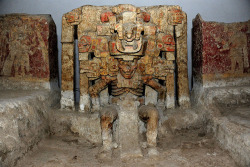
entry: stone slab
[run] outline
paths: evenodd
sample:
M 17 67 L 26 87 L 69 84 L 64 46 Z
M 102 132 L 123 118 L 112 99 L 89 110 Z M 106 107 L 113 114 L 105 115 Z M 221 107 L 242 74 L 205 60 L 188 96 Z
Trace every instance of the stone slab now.
M 222 113 L 224 111 L 223 110 L 216 108 L 211 109 L 211 108 L 207 110 L 212 113 L 210 116 L 210 121 L 209 125 L 214 134 L 214 136 L 219 143 L 223 149 L 227 150 L 236 163 L 240 166 L 245 167 L 250 166 L 250 129 L 247 125 L 250 120 L 249 117 L 240 118 L 238 113 L 237 119 L 231 119 L 229 115 L 233 116 L 230 114 L 227 116 L 219 116 L 221 117 L 216 116 L 218 113 L 215 116 L 214 112 L 218 111 Z M 236 110 L 242 110 L 241 111 L 241 113 L 248 114 L 249 116 L 248 112 L 250 111 L 250 107 L 247 107 L 247 111 L 243 106 L 243 111 L 240 106 L 234 110 L 236 111 L 231 111 L 234 112 L 240 112 Z M 236 117 L 235 114 L 234 117 Z
M 142 154 L 139 143 L 139 122 L 138 111 L 138 107 L 140 103 L 136 100 L 136 96 L 133 95 L 129 93 L 130 94 L 123 95 L 118 103 L 119 109 L 118 111 L 119 123 L 118 131 L 119 135 L 119 143 L 121 151 L 121 158 L 141 157 L 142 157 Z
M 84 138 L 92 143 L 100 144 L 102 142 L 101 135 L 101 130 L 99 114 L 95 113 L 93 114 L 89 114 L 77 112 L 70 110 L 65 110 L 62 109 L 58 110 L 54 110 L 51 114 L 49 118 L 50 126 L 50 133 L 57 136 L 71 135 L 75 135 Z
M 0 158 L 0 166 L 7 167 L 16 165 L 17 160 L 21 158 L 33 147 L 48 134 L 49 128 L 49 124 L 47 120 L 49 116 L 51 106 L 55 106 L 59 101 L 59 92 L 51 92 L 47 90 L 14 90 L 1 90 L 0 93 Z

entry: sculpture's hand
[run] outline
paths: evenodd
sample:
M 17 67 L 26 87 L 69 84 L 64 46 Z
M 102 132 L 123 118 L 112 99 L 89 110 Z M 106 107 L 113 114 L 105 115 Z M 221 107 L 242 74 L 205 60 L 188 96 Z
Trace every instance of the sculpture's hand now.
M 166 88 L 153 79 L 152 77 L 149 76 L 141 78 L 143 79 L 144 83 L 148 85 L 158 92 L 158 104 L 160 105 L 164 105 L 164 103 L 166 95 Z
M 165 103 L 164 99 L 159 99 L 157 103 L 160 105 L 164 105 Z
M 97 111 L 101 110 L 100 109 L 100 104 L 99 95 L 100 91 L 106 88 L 107 86 L 111 81 L 111 79 L 109 78 L 103 77 L 105 78 L 101 78 L 103 79 L 97 81 L 94 85 L 89 87 L 89 93 L 91 97 L 92 105 L 92 112 Z
M 100 102 L 98 97 L 96 98 L 92 98 L 92 108 L 91 112 L 98 112 L 100 109 Z
M 165 109 L 165 100 L 163 99 L 159 99 L 157 103 L 157 108 L 163 110 Z

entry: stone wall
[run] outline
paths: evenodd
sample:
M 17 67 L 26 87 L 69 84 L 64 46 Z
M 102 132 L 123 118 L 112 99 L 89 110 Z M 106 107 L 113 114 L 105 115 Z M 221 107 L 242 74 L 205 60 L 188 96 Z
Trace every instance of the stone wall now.
M 227 150 L 236 163 L 240 166 L 249 166 L 250 160 L 248 156 L 250 152 L 249 147 L 249 129 L 245 122 L 249 122 L 247 114 L 249 110 L 250 98 L 250 21 L 235 23 L 227 23 L 207 22 L 203 20 L 199 13 L 193 21 L 193 77 L 194 81 L 192 98 L 193 104 L 203 104 L 204 109 L 207 116 L 208 123 L 207 129 L 212 131 L 219 144 L 223 149 Z M 233 119 L 229 118 L 234 115 Z M 243 114 L 242 118 L 239 114 Z M 223 113 L 229 113 L 227 115 Z
M 53 93 L 47 90 L 15 90 L 17 91 L 9 90 L 1 90 L 0 95 L 0 166 L 7 167 L 15 165 L 17 161 L 21 158 L 41 140 L 48 135 L 49 129 L 49 124 L 48 117 L 50 113 L 50 107 L 55 105 L 56 101 L 58 104 L 58 94 Z
M 1 15 L 0 18 L 0 64 L 0 83 L 2 88 L 8 89 L 9 88 L 11 89 L 28 88 L 26 89 L 43 87 L 50 89 L 52 82 L 58 83 L 58 75 L 57 50 L 57 42 L 56 27 L 54 22 L 50 15 L 38 15 L 16 14 L 11 14 L 7 15 Z M 31 86 L 28 84 L 32 82 Z
M 216 96 L 215 94 L 210 96 L 208 92 L 210 88 L 219 88 L 237 86 L 249 86 L 250 84 L 250 21 L 245 22 L 233 23 L 226 23 L 208 22 L 203 20 L 199 13 L 193 21 L 193 31 L 192 29 L 193 37 L 193 81 L 194 83 L 193 88 L 193 92 L 194 96 L 191 98 L 195 101 L 202 101 L 208 103 L 213 101 L 212 99 Z M 232 93 L 239 95 L 245 92 L 238 87 L 239 91 Z M 217 95 L 219 94 L 223 96 L 225 95 L 225 91 L 220 93 L 221 89 L 217 89 Z M 227 89 L 227 95 L 229 90 Z M 207 101 L 208 98 L 211 101 Z M 245 93 L 249 94 L 248 92 Z

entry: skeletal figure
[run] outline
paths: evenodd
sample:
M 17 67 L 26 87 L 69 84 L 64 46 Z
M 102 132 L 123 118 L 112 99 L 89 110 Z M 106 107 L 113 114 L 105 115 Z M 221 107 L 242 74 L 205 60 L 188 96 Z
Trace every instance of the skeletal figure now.
M 92 98 L 93 109 L 100 109 L 99 101 L 95 98 L 99 96 L 99 92 L 105 88 L 110 84 L 111 86 L 111 95 L 115 97 L 120 96 L 125 93 L 126 94 L 130 93 L 139 97 L 143 96 L 144 89 L 144 85 L 147 85 L 153 88 L 158 92 L 159 97 L 159 102 L 164 102 L 165 96 L 165 88 L 155 80 L 154 80 L 152 76 L 143 76 L 137 72 L 138 61 L 136 58 L 132 61 L 125 61 L 119 58 L 118 62 L 119 72 L 116 78 L 104 78 L 98 81 L 97 83 L 90 87 L 89 92 Z M 149 149 L 149 154 L 157 154 L 156 143 L 157 133 L 158 119 L 159 119 L 158 115 L 158 111 L 154 105 L 150 104 L 151 105 L 141 105 L 139 108 L 139 116 L 147 125 L 147 132 L 146 134 L 147 138 L 147 142 Z M 108 106 L 103 108 L 101 112 L 101 126 L 102 130 L 103 150 L 106 151 L 110 151 L 112 148 L 112 126 L 118 115 L 116 108 L 112 106 Z

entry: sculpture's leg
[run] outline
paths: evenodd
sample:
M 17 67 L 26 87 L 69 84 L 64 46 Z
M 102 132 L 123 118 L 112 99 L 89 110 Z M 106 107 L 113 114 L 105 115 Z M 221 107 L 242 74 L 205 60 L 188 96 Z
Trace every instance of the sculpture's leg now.
M 117 111 L 114 106 L 109 106 L 104 108 L 100 111 L 101 117 L 101 123 L 102 133 L 103 147 L 103 151 L 111 151 L 112 147 L 112 126 L 114 121 L 117 117 Z
M 159 120 L 158 112 L 156 108 L 156 107 L 148 105 L 149 106 L 144 105 L 139 108 L 139 115 L 142 120 L 147 123 L 147 133 L 146 133 L 148 148 L 149 146 L 148 154 L 150 155 L 154 155 L 158 154 L 157 150 L 156 149 L 157 142 L 156 141 L 157 136 L 158 118 Z

